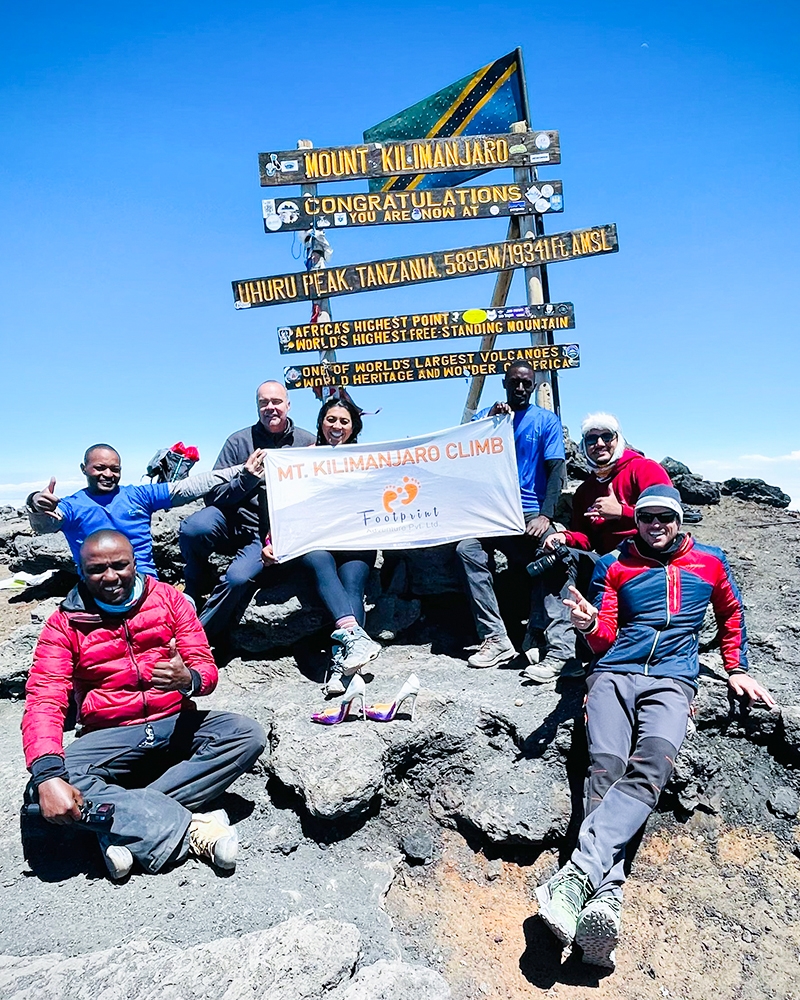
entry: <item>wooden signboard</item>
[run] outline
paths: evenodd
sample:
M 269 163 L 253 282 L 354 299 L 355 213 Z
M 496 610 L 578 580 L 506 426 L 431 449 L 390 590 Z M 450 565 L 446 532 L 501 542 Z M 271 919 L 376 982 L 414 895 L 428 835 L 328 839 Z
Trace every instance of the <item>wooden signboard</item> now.
M 504 350 L 493 350 L 365 361 L 320 363 L 288 367 L 284 369 L 285 383 L 288 389 L 314 388 L 328 386 L 354 386 L 379 385 L 432 380 L 455 377 L 503 374 L 512 361 L 522 360 L 533 370 L 560 370 L 579 367 L 580 361 L 579 345 L 546 345 Z
M 386 260 L 232 282 L 235 308 L 258 307 L 319 299 L 358 292 L 406 286 L 426 282 L 541 265 L 612 253 L 618 250 L 616 225 L 607 225 L 526 239 L 515 240 Z
M 555 131 L 538 131 L 503 135 L 478 135 L 443 138 L 424 138 L 324 148 L 297 149 L 258 154 L 261 186 L 279 186 L 395 176 L 411 173 L 418 174 L 491 170 L 501 167 L 526 166 L 540 166 L 560 163 L 559 133 Z
M 339 195 L 302 195 L 298 198 L 264 199 L 262 205 L 265 232 L 304 231 L 315 226 L 319 229 L 389 224 L 507 217 L 514 215 L 555 213 L 563 211 L 563 192 L 561 180 L 525 184 L 501 184 L 390 192 L 354 193 Z
M 547 303 L 538 305 L 440 312 L 349 320 L 281 327 L 277 332 L 281 354 L 286 354 L 407 343 L 416 343 L 465 337 L 573 329 L 575 324 L 573 303 Z

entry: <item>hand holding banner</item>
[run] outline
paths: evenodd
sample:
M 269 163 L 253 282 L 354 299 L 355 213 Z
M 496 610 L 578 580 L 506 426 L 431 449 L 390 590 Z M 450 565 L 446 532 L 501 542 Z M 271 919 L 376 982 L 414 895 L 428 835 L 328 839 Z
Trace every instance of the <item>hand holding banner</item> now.
M 485 419 L 435 433 L 391 442 L 294 449 L 270 449 L 265 456 L 265 472 L 270 514 L 272 546 L 280 563 L 314 550 L 401 549 L 430 546 L 470 538 L 523 533 L 525 528 L 521 505 L 511 416 Z

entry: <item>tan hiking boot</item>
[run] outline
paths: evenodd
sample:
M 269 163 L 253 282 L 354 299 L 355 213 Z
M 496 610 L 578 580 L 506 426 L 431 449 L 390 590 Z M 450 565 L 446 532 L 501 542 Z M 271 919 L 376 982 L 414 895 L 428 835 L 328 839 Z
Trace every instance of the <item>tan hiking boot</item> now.
M 189 830 L 191 852 L 200 857 L 208 858 L 216 867 L 226 870 L 231 870 L 235 868 L 238 851 L 238 834 L 235 828 L 229 824 L 227 815 L 222 809 L 209 813 L 197 813 L 192 815 Z

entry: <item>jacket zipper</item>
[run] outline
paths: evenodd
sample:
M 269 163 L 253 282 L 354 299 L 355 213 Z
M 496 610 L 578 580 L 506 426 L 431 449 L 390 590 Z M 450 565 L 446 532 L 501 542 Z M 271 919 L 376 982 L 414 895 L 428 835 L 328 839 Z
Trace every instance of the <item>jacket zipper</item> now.
M 665 630 L 669 625 L 671 620 L 670 603 L 670 583 L 669 566 L 665 564 L 666 586 L 666 619 Z M 662 630 L 656 632 L 654 639 L 653 644 L 644 664 L 644 671 L 645 675 L 649 675 L 649 665 L 654 654 Z
M 143 715 L 146 720 L 148 717 L 148 710 L 143 680 L 139 666 L 133 649 L 133 645 L 127 621 L 123 621 L 123 626 L 131 660 L 136 670 L 140 690 L 142 695 L 143 705 Z

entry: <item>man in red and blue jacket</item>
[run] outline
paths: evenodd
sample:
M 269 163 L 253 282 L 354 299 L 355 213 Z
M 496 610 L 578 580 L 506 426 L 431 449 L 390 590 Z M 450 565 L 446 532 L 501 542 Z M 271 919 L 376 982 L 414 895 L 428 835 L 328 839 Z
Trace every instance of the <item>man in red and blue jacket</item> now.
M 776 707 L 769 693 L 748 674 L 746 632 L 741 598 L 722 549 L 700 544 L 680 530 L 684 513 L 677 490 L 669 485 L 653 485 L 642 492 L 635 506 L 636 536 L 621 543 L 618 555 L 609 554 L 597 562 L 587 601 L 575 588 L 570 602 L 572 624 L 583 634 L 597 658 L 587 684 L 586 723 L 590 762 L 585 791 L 584 818 L 570 862 L 536 891 L 542 919 L 565 945 L 575 940 L 583 950 L 584 961 L 614 969 L 619 928 L 626 847 L 651 814 L 670 776 L 686 730 L 699 672 L 698 633 L 710 603 L 716 616 L 724 665 L 733 694 Z

